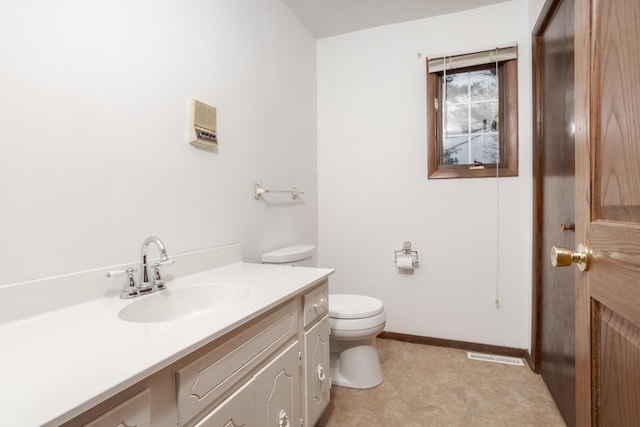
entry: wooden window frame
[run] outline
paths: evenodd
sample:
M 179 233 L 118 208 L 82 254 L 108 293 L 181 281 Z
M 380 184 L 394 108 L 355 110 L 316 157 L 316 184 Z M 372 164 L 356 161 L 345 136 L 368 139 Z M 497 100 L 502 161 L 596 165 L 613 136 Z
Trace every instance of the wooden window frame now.
M 482 168 L 470 168 L 474 165 L 449 165 L 441 163 L 442 155 L 442 109 L 435 111 L 435 98 L 442 106 L 442 86 L 443 72 L 429 73 L 427 68 L 427 115 L 428 179 L 458 178 L 503 177 L 511 177 L 518 176 L 518 132 L 517 59 L 499 62 L 498 69 L 499 101 L 499 134 L 500 154 L 498 175 L 496 172 L 496 164 L 487 164 Z M 449 73 L 457 73 L 473 70 L 479 67 L 469 67 L 467 68 L 453 70 Z

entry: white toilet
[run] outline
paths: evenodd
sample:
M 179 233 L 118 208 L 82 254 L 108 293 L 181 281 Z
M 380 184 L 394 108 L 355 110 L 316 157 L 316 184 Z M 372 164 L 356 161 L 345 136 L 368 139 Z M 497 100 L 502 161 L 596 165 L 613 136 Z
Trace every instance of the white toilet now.
M 386 318 L 382 302 L 378 299 L 362 295 L 340 294 L 329 294 L 330 350 L 331 381 L 333 385 L 362 389 L 375 387 L 383 381 L 383 375 L 374 338 L 384 329 Z M 314 266 L 313 257 L 315 246 L 311 245 L 294 245 L 263 254 L 262 263 L 307 266 Z
M 330 338 L 330 360 L 332 384 L 348 387 L 361 389 L 375 387 L 383 381 L 383 375 L 374 338 L 384 329 L 386 317 L 381 300 L 367 296 L 346 294 L 329 294 Z

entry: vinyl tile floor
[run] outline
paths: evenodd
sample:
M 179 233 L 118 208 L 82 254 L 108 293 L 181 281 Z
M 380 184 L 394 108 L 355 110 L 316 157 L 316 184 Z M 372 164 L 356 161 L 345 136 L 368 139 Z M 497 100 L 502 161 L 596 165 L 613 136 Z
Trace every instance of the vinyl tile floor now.
M 523 367 L 467 359 L 467 351 L 377 338 L 378 351 L 384 375 L 384 382 L 375 388 L 361 390 L 332 386 L 330 404 L 317 422 L 315 427 L 399 427 L 452 426 L 565 426 L 556 406 L 540 376 L 532 372 L 526 363 Z

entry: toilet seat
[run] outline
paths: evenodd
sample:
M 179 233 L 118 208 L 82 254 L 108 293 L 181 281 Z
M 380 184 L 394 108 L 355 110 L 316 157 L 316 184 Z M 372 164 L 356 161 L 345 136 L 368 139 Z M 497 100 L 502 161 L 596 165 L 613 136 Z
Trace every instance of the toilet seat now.
M 381 301 L 375 298 L 369 296 L 349 294 L 329 294 L 329 317 L 335 319 L 360 319 L 367 320 L 367 319 L 383 313 L 383 305 Z
M 386 314 L 382 312 L 373 316 L 364 318 L 354 319 L 342 319 L 329 317 L 330 326 L 331 331 L 363 331 L 371 329 L 375 329 L 384 327 L 386 320 Z M 360 333 L 364 335 L 364 332 Z M 380 332 L 378 331 L 374 333 Z

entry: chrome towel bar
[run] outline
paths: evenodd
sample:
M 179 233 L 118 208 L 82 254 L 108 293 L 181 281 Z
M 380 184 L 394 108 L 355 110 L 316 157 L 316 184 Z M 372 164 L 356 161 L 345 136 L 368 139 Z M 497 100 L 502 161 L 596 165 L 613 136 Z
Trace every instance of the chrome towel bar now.
M 300 190 L 293 186 L 291 189 L 269 189 L 265 188 L 259 183 L 254 183 L 254 197 L 256 200 L 260 199 L 263 193 L 289 193 L 294 201 L 297 199 L 299 194 L 304 194 L 304 190 Z

